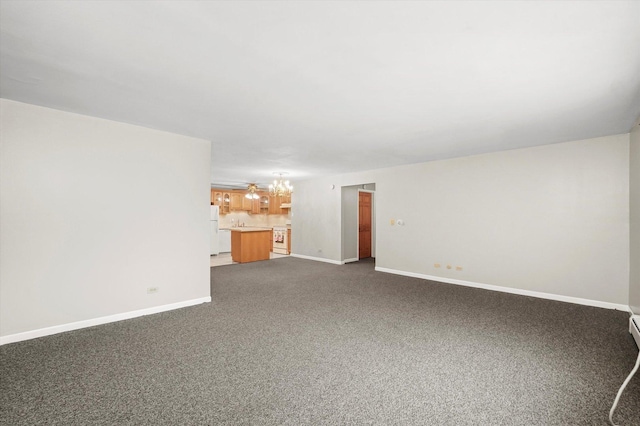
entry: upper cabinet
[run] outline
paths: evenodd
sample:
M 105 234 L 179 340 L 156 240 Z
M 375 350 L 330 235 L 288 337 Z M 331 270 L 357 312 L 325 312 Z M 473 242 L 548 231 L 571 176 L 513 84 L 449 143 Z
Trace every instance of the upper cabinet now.
M 220 214 L 224 214 L 229 213 L 230 209 L 230 194 L 217 189 L 211 189 L 211 204 L 219 206 L 219 210 Z
M 222 198 L 220 208 L 220 213 L 222 214 L 226 214 L 230 212 L 230 195 L 228 192 L 224 192 L 223 194 L 222 192 Z
M 265 194 L 261 194 L 260 196 L 259 203 L 259 213 L 264 214 L 268 214 L 269 212 L 269 196 Z
M 270 195 L 268 198 L 268 214 L 288 214 L 290 206 L 290 202 L 291 200 L 290 196 L 274 196 Z
M 252 210 L 253 203 L 253 199 L 248 198 L 247 199 L 246 194 L 242 194 L 242 210 L 245 211 L 251 212 Z
M 239 211 L 243 210 L 243 203 L 244 195 L 240 193 L 231 193 L 230 196 L 231 197 L 230 208 L 231 211 Z
M 268 213 L 271 214 L 281 214 L 280 203 L 280 197 L 269 195 L 268 198 Z
M 260 193 L 255 193 L 257 194 L 259 198 L 251 200 L 251 209 L 250 213 L 255 214 L 260 214 L 261 212 L 260 202 L 262 194 Z
M 251 214 L 288 214 L 291 200 L 291 196 L 284 196 L 282 197 L 269 195 L 266 191 L 257 192 L 259 199 L 252 199 L 246 198 L 247 191 L 241 190 L 227 190 L 211 188 L 211 205 L 218 205 L 220 214 L 227 214 L 233 212 L 238 212 L 245 211 Z
M 281 209 L 289 209 L 291 206 L 291 194 L 284 196 L 281 197 Z

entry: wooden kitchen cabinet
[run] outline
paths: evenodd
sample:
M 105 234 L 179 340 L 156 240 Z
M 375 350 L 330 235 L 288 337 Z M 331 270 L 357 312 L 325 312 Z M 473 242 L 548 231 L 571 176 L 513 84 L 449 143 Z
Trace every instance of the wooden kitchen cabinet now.
M 221 192 L 222 196 L 220 207 L 220 214 L 226 214 L 230 212 L 230 194 L 225 192 L 226 193 L 222 193 Z
M 216 188 L 211 188 L 211 204 L 219 206 L 219 214 L 226 214 L 230 213 L 231 209 L 231 191 L 227 191 Z
M 289 227 L 287 230 L 287 254 L 291 254 L 291 230 Z
M 246 194 L 241 194 L 242 196 L 242 210 L 245 211 L 251 212 L 252 210 L 253 203 L 253 199 L 250 199 L 246 197 Z
M 270 195 L 268 198 L 268 213 L 271 214 L 281 214 L 280 201 L 280 197 Z
M 241 211 L 243 208 L 243 200 L 244 196 L 242 194 L 238 193 L 230 193 L 230 211 Z
M 221 206 L 222 204 L 222 192 L 219 192 L 214 189 L 212 189 L 211 194 L 211 204 L 214 205 Z
M 269 196 L 265 194 L 261 194 L 260 196 L 259 203 L 259 213 L 264 214 L 268 214 L 269 212 Z
M 235 228 L 231 230 L 231 245 L 232 261 L 242 263 L 263 260 L 268 260 L 270 257 L 270 235 L 272 230 L 265 228 Z
M 269 202 L 268 211 L 269 214 L 289 214 L 289 207 L 283 208 L 282 205 L 284 203 L 290 203 L 290 196 L 269 196 L 268 199 Z
M 245 211 L 252 214 L 289 214 L 289 207 L 282 208 L 282 203 L 290 203 L 291 197 L 286 195 L 282 197 L 269 195 L 266 191 L 255 192 L 260 197 L 257 199 L 250 199 L 246 198 L 247 191 L 243 190 L 226 190 L 218 188 L 211 188 L 211 205 L 218 205 L 220 214 L 227 214 L 233 212 L 238 212 Z
M 260 202 L 261 200 L 261 195 L 262 194 L 258 193 L 257 194 L 260 198 L 256 199 L 252 199 L 251 210 L 250 212 L 253 214 L 260 214 L 261 212 Z

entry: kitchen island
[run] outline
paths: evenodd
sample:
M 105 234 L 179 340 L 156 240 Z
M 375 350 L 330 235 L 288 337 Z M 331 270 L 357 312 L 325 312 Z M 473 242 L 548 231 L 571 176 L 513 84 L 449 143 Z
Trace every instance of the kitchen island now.
M 270 259 L 271 239 L 271 228 L 238 227 L 236 228 L 231 228 L 231 254 L 233 262 L 244 263 Z

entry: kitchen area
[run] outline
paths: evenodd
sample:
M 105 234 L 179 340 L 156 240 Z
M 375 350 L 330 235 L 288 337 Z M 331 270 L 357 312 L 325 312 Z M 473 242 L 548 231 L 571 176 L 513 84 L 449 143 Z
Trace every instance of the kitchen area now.
M 255 184 L 249 184 L 246 189 L 237 189 L 211 188 L 211 225 L 210 229 L 211 243 L 211 266 L 217 266 L 266 260 L 287 256 L 291 253 L 291 201 L 292 185 L 279 179 L 268 190 L 262 190 Z

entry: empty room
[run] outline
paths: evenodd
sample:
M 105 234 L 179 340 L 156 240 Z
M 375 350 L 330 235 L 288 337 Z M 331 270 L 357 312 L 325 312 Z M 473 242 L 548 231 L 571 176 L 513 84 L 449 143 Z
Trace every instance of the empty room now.
M 640 62 L 640 1 L 144 1 L 0 0 L 0 425 L 640 425 Z

